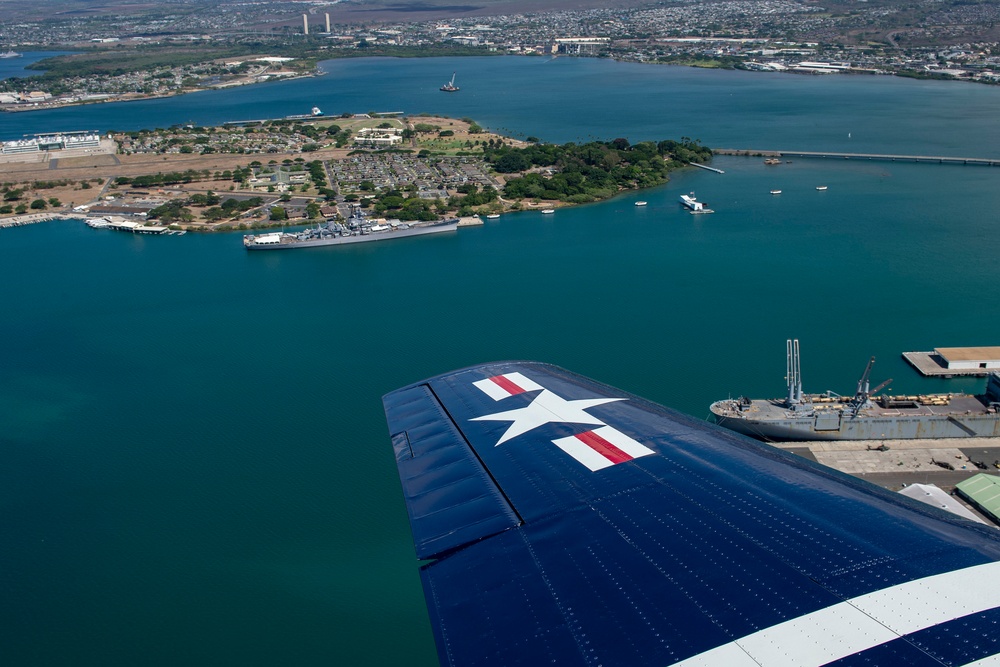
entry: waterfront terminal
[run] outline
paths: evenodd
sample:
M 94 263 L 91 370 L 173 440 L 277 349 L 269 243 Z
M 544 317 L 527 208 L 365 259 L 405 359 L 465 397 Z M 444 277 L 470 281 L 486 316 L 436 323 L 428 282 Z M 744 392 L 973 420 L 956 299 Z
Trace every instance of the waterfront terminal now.
M 949 378 L 957 376 L 969 376 L 982 377 L 994 370 L 1000 370 L 1000 346 L 982 346 L 978 347 L 944 347 L 925 352 L 903 352 L 902 357 L 924 376 L 929 376 Z

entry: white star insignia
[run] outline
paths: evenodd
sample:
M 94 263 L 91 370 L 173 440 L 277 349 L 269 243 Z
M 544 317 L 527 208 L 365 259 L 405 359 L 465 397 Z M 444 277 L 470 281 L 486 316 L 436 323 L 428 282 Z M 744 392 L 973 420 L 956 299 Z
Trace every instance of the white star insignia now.
M 498 446 L 515 437 L 548 423 L 570 423 L 594 425 L 605 425 L 602 421 L 587 413 L 586 409 L 607 403 L 623 400 L 623 398 L 605 398 L 574 400 L 568 401 L 544 388 L 527 407 L 478 417 L 470 421 L 506 421 L 513 422 L 495 446 Z

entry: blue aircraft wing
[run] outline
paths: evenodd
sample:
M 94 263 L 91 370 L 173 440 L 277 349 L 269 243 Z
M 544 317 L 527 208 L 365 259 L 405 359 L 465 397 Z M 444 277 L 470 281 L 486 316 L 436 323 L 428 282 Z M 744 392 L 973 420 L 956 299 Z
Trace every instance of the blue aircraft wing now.
M 846 475 L 553 366 L 530 362 L 499 362 L 452 372 L 394 391 L 383 399 L 418 558 L 426 560 L 420 572 L 442 665 L 720 665 L 728 667 L 850 665 L 1000 665 L 1000 531 L 953 516 Z

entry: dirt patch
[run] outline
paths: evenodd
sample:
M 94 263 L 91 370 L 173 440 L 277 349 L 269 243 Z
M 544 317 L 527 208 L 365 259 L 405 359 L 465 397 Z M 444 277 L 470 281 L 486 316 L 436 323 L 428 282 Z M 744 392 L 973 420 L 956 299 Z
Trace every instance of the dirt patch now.
M 115 155 L 97 155 L 83 156 L 64 158 L 57 158 L 54 160 L 56 164 L 56 169 L 62 169 L 79 168 L 103 166 L 117 166 L 119 163 Z

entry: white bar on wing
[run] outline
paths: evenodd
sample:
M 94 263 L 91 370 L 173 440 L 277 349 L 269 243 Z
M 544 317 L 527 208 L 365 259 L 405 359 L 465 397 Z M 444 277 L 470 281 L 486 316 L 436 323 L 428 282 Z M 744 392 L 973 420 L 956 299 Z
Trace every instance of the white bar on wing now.
M 552 442 L 569 455 L 592 471 L 597 471 L 615 464 L 597 452 L 574 436 L 553 440 Z
M 652 450 L 623 433 L 609 426 L 604 426 L 593 430 L 598 435 L 617 447 L 633 458 L 637 458 L 655 453 Z
M 520 392 L 511 392 L 501 384 L 499 384 L 492 378 L 473 382 L 474 385 L 494 400 L 498 401 Z M 505 374 L 498 377 L 506 380 L 524 392 L 534 391 L 543 389 L 543 387 L 520 373 L 515 372 L 513 373 Z
M 490 379 L 475 381 L 473 385 L 482 391 L 495 401 L 498 401 L 511 395 L 511 394 L 496 384 Z
M 770 627 L 674 664 L 680 667 L 816 667 L 875 647 L 900 637 L 972 614 L 1000 607 L 1000 562 L 993 562 L 918 579 L 860 596 Z M 981 660 L 974 665 L 1000 665 L 1000 662 L 985 662 Z M 977 582 L 974 588 L 967 586 L 969 580 Z

